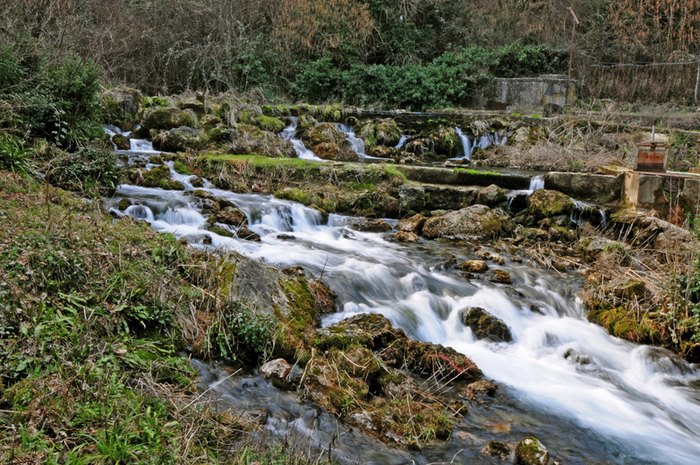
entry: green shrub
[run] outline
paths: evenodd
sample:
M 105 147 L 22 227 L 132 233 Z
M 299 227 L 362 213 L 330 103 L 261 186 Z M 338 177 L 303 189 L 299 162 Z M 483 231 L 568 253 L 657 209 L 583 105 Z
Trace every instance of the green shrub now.
M 47 170 L 47 180 L 52 184 L 62 188 L 87 194 L 103 194 L 108 193 L 115 189 L 118 184 L 121 175 L 121 171 L 116 163 L 116 155 L 110 150 L 88 146 L 80 149 L 74 154 L 63 153 L 52 160 Z
M 270 354 L 273 345 L 275 330 L 275 322 L 271 316 L 263 313 L 254 311 L 244 306 L 239 302 L 233 302 L 222 313 L 219 322 L 214 329 L 216 346 L 221 357 L 231 361 L 256 364 L 263 360 Z
M 32 166 L 28 152 L 24 148 L 22 141 L 18 138 L 7 132 L 0 132 L 0 169 L 3 169 L 15 172 L 19 174 L 25 174 L 32 171 Z

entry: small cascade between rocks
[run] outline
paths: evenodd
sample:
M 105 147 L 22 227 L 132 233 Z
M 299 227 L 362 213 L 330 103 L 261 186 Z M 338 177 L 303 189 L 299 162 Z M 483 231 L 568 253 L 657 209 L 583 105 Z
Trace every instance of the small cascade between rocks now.
M 291 142 L 299 159 L 319 161 L 324 161 L 305 146 L 302 140 L 295 137 L 298 124 L 298 117 L 290 117 L 290 124 L 280 133 L 280 137 Z
M 536 190 L 544 189 L 545 187 L 544 175 L 536 175 L 531 178 L 529 187 L 529 191 L 533 192 Z
M 364 141 L 356 135 L 354 131 L 350 126 L 343 124 L 338 124 L 337 126 L 340 131 L 345 135 L 348 142 L 352 151 L 356 153 L 360 158 L 360 160 L 376 160 L 387 161 L 379 157 L 370 156 L 366 152 Z
M 401 149 L 405 146 L 409 139 L 409 136 L 405 135 L 401 135 L 400 139 L 396 146 L 394 147 L 397 149 Z
M 562 277 L 508 259 L 501 265 L 488 266 L 509 271 L 514 285 L 506 286 L 483 280 L 466 280 L 459 271 L 445 266 L 445 261 L 470 259 L 466 248 L 431 240 L 409 246 L 385 240 L 382 234 L 354 231 L 342 218 L 332 216 L 325 225 L 321 213 L 303 205 L 260 194 L 239 194 L 215 188 L 206 182 L 202 190 L 238 206 L 247 216 L 250 229 L 260 236 L 260 243 L 222 236 L 206 229 L 206 219 L 187 179 L 170 165 L 172 177 L 184 183 L 184 192 L 122 185 L 108 204 L 113 213 L 149 222 L 154 229 L 187 240 L 193 247 L 215 251 L 233 251 L 280 266 L 301 266 L 312 275 L 322 277 L 338 295 L 338 312 L 323 319 L 326 326 L 361 313 L 380 313 L 413 338 L 449 346 L 473 359 L 486 375 L 502 385 L 511 400 L 509 410 L 502 414 L 516 433 L 535 428 L 552 450 L 562 449 L 565 463 L 663 464 L 695 465 L 700 454 L 700 371 L 666 350 L 635 344 L 612 337 L 603 328 L 587 321 L 581 301 L 575 296 L 579 285 L 575 277 Z M 469 414 L 450 440 L 417 453 L 388 449 L 338 427 L 341 433 L 333 441 L 339 457 L 345 457 L 346 463 L 394 464 L 439 462 L 452 463 L 493 463 L 468 450 L 475 430 L 471 426 L 477 413 Z M 285 413 L 271 415 L 264 428 L 284 438 L 288 428 L 317 441 L 329 419 L 316 409 L 284 406 Z M 480 306 L 506 323 L 513 337 L 512 343 L 481 341 L 461 322 L 460 309 Z M 240 395 L 240 385 L 216 384 L 224 400 Z M 200 368 L 212 385 L 223 379 L 206 366 Z M 532 178 L 531 191 L 543 187 L 541 177 Z M 119 207 L 124 198 L 133 203 L 122 211 Z M 249 386 L 247 392 L 261 392 Z
M 485 150 L 492 146 L 501 146 L 507 144 L 507 134 L 500 135 L 498 132 L 489 133 L 485 133 L 478 137 L 475 137 L 473 141 L 463 131 L 460 127 L 454 127 L 455 131 L 461 141 L 462 149 L 462 156 L 451 159 L 452 160 L 470 160 L 475 150 L 478 149 Z

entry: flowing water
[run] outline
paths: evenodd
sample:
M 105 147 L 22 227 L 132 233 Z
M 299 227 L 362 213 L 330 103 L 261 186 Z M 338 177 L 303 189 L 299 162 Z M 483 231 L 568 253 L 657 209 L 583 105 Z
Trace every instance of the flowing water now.
M 307 160 L 324 161 L 320 157 L 316 156 L 313 151 L 309 150 L 304 144 L 302 140 L 295 137 L 298 124 L 298 117 L 290 117 L 290 124 L 280 133 L 280 137 L 291 142 L 293 145 L 298 158 Z
M 467 280 L 444 263 L 469 258 L 471 250 L 429 240 L 408 246 L 386 241 L 381 234 L 357 232 L 346 227 L 343 218 L 332 214 L 325 225 L 319 213 L 302 205 L 259 194 L 237 194 L 207 186 L 206 190 L 239 206 L 249 218 L 250 228 L 261 236 L 260 243 L 219 236 L 203 229 L 206 221 L 189 193 L 122 185 L 110 205 L 116 214 L 124 214 L 149 222 L 154 229 L 187 239 L 194 247 L 237 251 L 252 258 L 282 266 L 303 266 L 310 274 L 322 277 L 338 295 L 339 311 L 323 320 L 325 326 L 360 313 L 373 312 L 382 314 L 413 338 L 450 346 L 472 358 L 488 377 L 505 386 L 505 401 L 511 408 L 503 413 L 493 408 L 490 415 L 501 415 L 514 431 L 542 431 L 541 439 L 566 463 L 671 464 L 697 464 L 700 456 L 700 371 L 664 350 L 633 344 L 610 336 L 600 327 L 588 322 L 576 294 L 579 284 L 575 278 L 550 275 L 530 265 L 508 261 L 502 266 L 512 274 L 513 286 Z M 494 343 L 475 339 L 470 329 L 460 323 L 459 310 L 469 306 L 481 306 L 505 322 L 513 334 L 513 343 Z M 449 462 L 452 454 L 473 444 L 475 430 L 467 428 L 471 422 L 478 423 L 480 408 L 476 408 L 449 442 L 411 457 L 418 464 L 435 458 Z M 346 456 L 358 463 L 410 463 L 402 453 L 395 459 Z M 115 209 L 120 197 L 134 198 L 136 204 L 121 212 Z M 452 463 L 481 463 L 476 455 L 464 453 Z M 294 423 L 289 415 L 278 421 L 280 427 Z M 345 448 L 358 453 L 351 440 Z M 370 444 L 371 451 L 385 451 Z M 184 179 L 171 168 L 172 175 Z
M 359 156 L 360 160 L 381 160 L 386 162 L 388 160 L 377 157 L 371 156 L 366 153 L 365 145 L 363 140 L 355 134 L 354 130 L 350 126 L 343 124 L 338 124 L 337 126 L 340 131 L 345 135 L 351 149 Z
M 460 127 L 454 127 L 455 131 L 459 138 L 462 146 L 462 155 L 453 159 L 454 160 L 470 160 L 475 150 L 478 149 L 484 150 L 492 146 L 502 146 L 507 144 L 507 135 L 502 135 L 497 132 L 489 133 L 485 133 L 478 137 L 475 137 L 473 141 L 463 131 Z

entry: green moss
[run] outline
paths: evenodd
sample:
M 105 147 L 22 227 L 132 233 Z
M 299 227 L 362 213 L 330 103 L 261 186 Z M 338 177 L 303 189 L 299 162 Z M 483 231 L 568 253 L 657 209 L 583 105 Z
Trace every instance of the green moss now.
M 190 168 L 186 163 L 181 160 L 175 160 L 173 166 L 175 170 L 176 171 L 181 174 L 189 175 L 193 174 Z
M 163 165 L 161 166 L 155 167 L 145 173 L 143 177 L 142 185 L 146 187 L 159 188 L 166 190 L 184 190 L 184 185 L 177 181 L 172 180 L 170 176 L 170 171 L 168 167 Z
M 254 118 L 257 126 L 264 130 L 275 133 L 279 133 L 285 128 L 286 124 L 281 119 L 271 116 L 261 115 Z
M 452 171 L 455 173 L 465 173 L 470 175 L 481 176 L 500 176 L 503 174 L 496 171 L 465 168 L 454 168 Z
M 295 158 L 273 158 L 257 155 L 241 155 L 219 154 L 208 153 L 200 156 L 201 160 L 221 161 L 235 163 L 247 163 L 254 167 L 259 168 L 286 167 L 291 167 L 304 170 L 319 169 L 319 164 L 311 161 Z

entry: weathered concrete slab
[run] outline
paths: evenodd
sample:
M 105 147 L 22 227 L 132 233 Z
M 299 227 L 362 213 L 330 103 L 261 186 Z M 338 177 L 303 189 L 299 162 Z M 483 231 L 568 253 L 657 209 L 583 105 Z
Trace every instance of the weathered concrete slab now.
M 550 189 L 557 190 L 577 199 L 592 201 L 599 203 L 606 203 L 616 201 L 620 199 L 622 195 L 624 182 L 622 175 L 615 176 L 585 173 L 551 172 L 545 175 L 545 188 Z
M 506 189 L 528 189 L 531 177 L 529 175 L 487 170 L 453 168 L 455 169 L 435 167 L 401 166 L 396 167 L 406 175 L 409 180 L 423 183 L 434 184 L 468 186 L 480 186 L 484 187 L 493 184 Z

